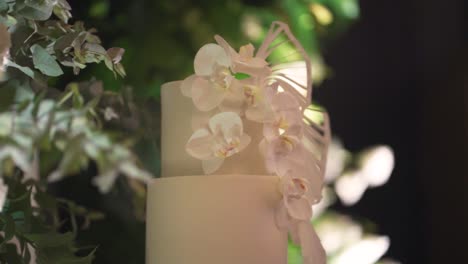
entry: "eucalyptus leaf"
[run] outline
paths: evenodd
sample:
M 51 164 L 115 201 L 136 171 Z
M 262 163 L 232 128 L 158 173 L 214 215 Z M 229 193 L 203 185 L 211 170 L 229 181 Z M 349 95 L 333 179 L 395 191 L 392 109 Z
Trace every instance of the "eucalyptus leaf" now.
M 54 5 L 54 2 L 50 0 L 40 0 L 42 1 L 34 0 L 25 0 L 23 5 L 19 5 L 18 13 L 29 19 L 43 21 L 49 19 L 52 14 L 53 9 Z
M 126 72 L 125 69 L 121 63 L 118 63 L 114 65 L 114 68 L 117 73 L 118 74 L 122 77 L 125 77 L 126 76 Z
M 17 19 L 14 17 L 10 15 L 4 15 L 6 16 L 0 15 L 0 22 L 8 27 L 9 27 L 13 26 L 17 24 Z
M 29 239 L 31 241 L 39 248 L 58 247 L 64 245 L 70 244 L 73 241 L 74 237 L 73 233 L 70 232 L 62 234 L 54 232 L 49 232 L 51 233 L 33 234 L 25 234 L 25 237 Z
M 0 0 L 0 13 L 3 13 L 8 11 L 9 7 L 7 2 L 5 1 L 7 0 Z
M 107 52 L 108 55 L 111 59 L 114 64 L 115 64 L 119 63 L 122 59 L 123 56 L 125 52 L 126 51 L 122 48 L 113 47 L 113 48 L 108 49 Z
M 34 79 L 36 78 L 36 74 L 35 73 L 31 68 L 24 66 L 19 65 L 14 62 L 10 60 L 8 62 L 7 60 L 6 66 L 12 67 L 17 69 L 19 70 L 31 78 Z
M 2 223 L 2 227 L 1 229 L 4 233 L 4 237 L 5 241 L 8 241 L 12 239 L 15 234 L 15 225 L 14 220 L 10 215 L 6 214 L 0 216 L 0 220 Z
M 31 51 L 33 56 L 33 59 L 34 67 L 43 73 L 43 74 L 54 77 L 59 76 L 63 74 L 63 72 L 59 65 L 56 61 L 54 57 L 49 54 L 46 50 L 39 45 L 37 44 L 36 44 L 31 47 Z
M 58 17 L 65 23 L 68 23 L 68 21 L 72 16 L 70 12 L 71 11 L 71 7 L 67 1 L 65 0 L 58 0 L 56 5 L 55 5 L 53 9 L 53 13 Z

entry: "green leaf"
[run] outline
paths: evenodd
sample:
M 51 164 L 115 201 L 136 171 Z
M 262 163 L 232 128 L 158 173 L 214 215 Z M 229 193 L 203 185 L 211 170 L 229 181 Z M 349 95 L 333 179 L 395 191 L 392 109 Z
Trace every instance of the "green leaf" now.
M 235 73 L 234 76 L 236 79 L 241 80 L 246 79 L 252 77 L 249 74 L 245 73 L 237 72 L 239 73 Z
M 33 70 L 28 67 L 24 66 L 21 66 L 12 61 L 9 60 L 6 64 L 8 66 L 15 68 L 19 70 L 28 76 L 33 79 L 35 79 L 36 76 Z
M 121 76 L 121 77 L 125 77 L 126 76 L 126 72 L 122 64 L 120 63 L 118 63 L 114 65 L 115 72 Z
M 63 234 L 59 233 L 51 232 L 52 233 L 32 234 L 25 234 L 24 236 L 31 241 L 39 248 L 59 247 L 60 246 L 69 244 L 73 242 L 74 238 L 74 237 L 73 233 L 69 232 Z
M 5 214 L 5 215 L 0 216 L 0 220 L 2 223 L 3 221 L 1 230 L 4 232 L 4 237 L 5 241 L 8 241 L 12 239 L 15 234 L 15 224 L 14 219 L 10 216 Z
M 13 26 L 17 24 L 17 21 L 15 17 L 8 15 L 4 16 L 0 15 L 0 23 L 2 23 L 6 25 L 8 27 L 9 27 Z
M 48 264 L 52 263 L 69 264 L 91 264 L 94 258 L 95 248 L 91 253 L 84 257 L 80 257 L 76 256 L 77 250 L 74 245 L 74 235 L 70 232 L 62 234 L 54 232 L 47 232 L 49 233 L 30 234 L 26 234 L 25 237 L 34 243 L 35 247 L 36 247 L 37 261 L 38 264 Z
M 31 47 L 31 51 L 33 56 L 33 59 L 34 67 L 43 73 L 43 74 L 54 77 L 62 75 L 63 73 L 62 69 L 56 61 L 54 57 L 53 57 L 43 48 L 39 45 L 36 44 Z
M 9 8 L 8 5 L 8 3 L 4 0 L 0 0 L 0 13 L 7 12 Z
M 18 254 L 16 245 L 15 245 L 11 243 L 7 243 L 9 244 L 5 245 L 5 253 L 2 252 L 0 260 L 0 263 L 17 264 L 21 264 L 25 263 Z
M 68 21 L 72 16 L 70 12 L 71 11 L 71 7 L 67 1 L 65 0 L 58 0 L 56 5 L 55 5 L 53 9 L 53 13 L 58 17 L 65 23 L 68 23 Z
M 20 7 L 18 11 L 18 13 L 29 19 L 43 21 L 49 19 L 52 14 L 53 9 L 54 5 L 54 2 L 50 0 L 44 0 L 40 1 L 34 0 L 25 0 L 23 5 L 19 5 Z

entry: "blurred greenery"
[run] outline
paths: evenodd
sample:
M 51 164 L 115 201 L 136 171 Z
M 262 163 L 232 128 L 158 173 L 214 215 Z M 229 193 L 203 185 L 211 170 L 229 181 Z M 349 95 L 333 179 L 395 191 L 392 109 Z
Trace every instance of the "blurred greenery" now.
M 87 73 L 103 81 L 108 89 L 118 90 L 125 85 L 131 85 L 138 96 L 159 98 L 160 85 L 165 82 L 184 78 L 193 72 L 193 58 L 196 52 L 202 45 L 214 41 L 213 36 L 218 33 L 236 48 L 250 41 L 258 47 L 272 21 L 279 20 L 288 23 L 298 39 L 313 59 L 314 66 L 313 73 L 316 84 L 320 83 L 327 75 L 329 71 L 323 61 L 322 54 L 322 44 L 347 28 L 359 15 L 357 0 L 293 0 L 271 1 L 242 1 L 238 0 L 218 1 L 197 1 L 179 0 L 145 1 L 141 0 L 129 1 L 120 1 L 96 0 L 94 1 L 80 1 L 80 6 L 74 11 L 98 28 L 100 32 L 111 44 L 125 48 L 126 54 L 123 63 L 127 69 L 128 77 L 122 80 L 116 79 L 108 72 L 101 68 L 95 67 Z

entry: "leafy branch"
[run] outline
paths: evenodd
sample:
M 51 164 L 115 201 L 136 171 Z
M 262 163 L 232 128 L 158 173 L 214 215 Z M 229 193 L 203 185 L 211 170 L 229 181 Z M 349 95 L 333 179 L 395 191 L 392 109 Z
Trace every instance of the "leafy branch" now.
M 62 66 L 72 68 L 76 75 L 90 63 L 99 63 L 104 62 L 107 67 L 117 75 L 125 77 L 125 70 L 120 61 L 125 50 L 118 48 L 111 48 L 107 50 L 101 45 L 101 40 L 96 34 L 96 28 L 86 29 L 83 22 L 78 21 L 73 24 L 67 24 L 71 17 L 71 7 L 66 0 L 53 1 L 49 0 L 36 1 L 32 0 L 0 0 L 0 22 L 8 26 L 13 35 L 13 46 L 10 52 L 11 60 L 8 65 L 17 69 L 31 78 L 39 80 L 43 76 L 56 77 L 63 74 Z
M 127 175 L 129 187 L 141 193 L 143 183 L 153 177 L 142 168 L 136 156 L 131 149 L 133 141 L 120 138 L 104 129 L 103 122 L 120 118 L 114 108 L 101 102 L 109 94 L 95 81 L 84 83 L 73 82 L 62 89 L 55 89 L 48 86 L 49 81 L 64 74 L 64 68 L 71 68 L 75 76 L 90 63 L 102 63 L 117 76 L 125 77 L 125 71 L 121 63 L 124 50 L 120 48 L 104 48 L 94 28 L 86 29 L 83 22 L 77 21 L 70 25 L 71 8 L 67 0 L 0 0 L 0 89 L 2 93 L 0 100 L 0 263 L 77 263 L 88 264 L 92 262 L 96 248 L 78 248 L 75 241 L 79 227 L 77 219 L 83 219 L 82 229 L 88 227 L 91 221 L 102 219 L 104 215 L 100 212 L 88 209 L 70 200 L 53 196 L 48 190 L 49 184 L 71 175 L 78 175 L 92 163 L 98 167 L 98 175 L 94 176 L 92 182 L 102 194 L 110 191 L 119 175 Z M 6 76 L 2 75 L 6 66 Z

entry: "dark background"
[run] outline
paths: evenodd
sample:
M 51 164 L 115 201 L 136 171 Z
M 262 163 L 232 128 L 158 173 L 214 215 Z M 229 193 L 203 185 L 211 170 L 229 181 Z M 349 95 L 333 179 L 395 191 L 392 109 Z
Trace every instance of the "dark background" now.
M 354 216 L 369 219 L 378 225 L 378 233 L 389 235 L 392 244 L 386 255 L 403 263 L 463 263 L 467 258 L 468 232 L 468 157 L 468 0 L 438 0 L 362 0 L 360 18 L 336 38 L 326 40 L 323 46 L 325 61 L 334 72 L 315 92 L 315 99 L 327 108 L 331 115 L 333 132 L 340 137 L 348 150 L 359 151 L 373 144 L 388 144 L 393 148 L 396 156 L 396 166 L 390 181 L 382 187 L 369 190 L 361 201 L 351 208 L 337 205 L 336 209 Z M 145 41 L 144 31 L 160 32 L 172 24 L 152 24 L 153 18 L 147 17 L 137 21 L 130 20 L 133 30 L 115 30 L 119 25 L 119 13 L 128 12 L 130 19 L 145 13 L 145 6 L 152 1 L 141 1 L 141 6 L 124 1 L 112 1 L 110 19 L 101 21 L 91 19 L 87 23 L 99 27 L 105 43 L 118 42 L 120 33 L 130 37 L 130 41 Z M 107 239 L 99 241 L 98 259 L 111 263 L 116 260 L 102 252 L 119 252 L 125 249 L 125 244 L 118 244 L 116 240 L 125 240 L 129 243 L 136 243 L 140 249 L 127 255 L 144 256 L 144 224 L 131 225 L 129 219 L 116 219 L 114 223 L 95 223 L 89 232 L 82 235 L 85 242 L 89 233 L 101 233 Z M 78 18 L 86 18 L 90 1 L 70 1 Z M 141 67 L 149 69 L 148 76 L 170 76 L 170 67 L 156 66 L 147 67 L 143 61 Z M 270 1 L 243 1 L 258 7 L 270 5 Z M 117 204 L 112 198 L 106 198 L 101 204 Z M 187 36 L 179 35 L 174 37 L 184 44 Z M 130 80 L 138 85 L 143 78 L 133 80 L 129 73 Z M 89 205 L 95 202 L 90 200 L 82 202 Z M 165 21 L 165 17 L 159 17 L 160 21 Z M 187 56 L 194 56 L 190 51 Z M 112 236 L 105 235 L 114 232 Z
M 333 131 L 341 137 L 349 149 L 358 150 L 372 144 L 387 143 L 394 149 L 396 157 L 396 167 L 391 179 L 385 186 L 367 191 L 363 199 L 354 207 L 341 209 L 355 215 L 361 215 L 378 223 L 381 233 L 390 235 L 391 245 L 388 255 L 405 263 L 463 263 L 467 258 L 468 232 L 468 205 L 467 201 L 468 173 L 468 25 L 467 21 L 468 1 L 403 0 L 393 1 L 361 0 L 361 17 L 348 31 L 328 45 L 325 55 L 326 60 L 334 71 L 334 77 L 324 83 L 317 96 L 319 101 L 326 106 L 332 119 Z

